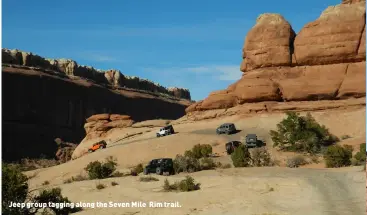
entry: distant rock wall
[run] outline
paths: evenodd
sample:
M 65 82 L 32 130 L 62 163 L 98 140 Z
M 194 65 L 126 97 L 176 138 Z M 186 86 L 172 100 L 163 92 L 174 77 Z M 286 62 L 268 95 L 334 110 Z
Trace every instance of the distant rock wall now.
M 366 93 L 365 80 L 366 76 L 365 23 L 366 9 L 364 0 L 344 0 L 342 4 L 328 7 L 316 21 L 306 24 L 297 36 L 289 23 L 280 14 L 263 14 L 259 16 L 254 27 L 248 33 L 245 39 L 240 70 L 244 73 L 241 79 L 224 90 L 212 92 L 207 98 L 188 107 L 186 112 L 228 108 L 247 103 L 270 101 L 277 101 L 281 102 L 292 101 L 333 100 L 365 97 Z
M 57 149 L 54 139 L 58 137 L 68 142 L 79 143 L 86 135 L 84 127 L 87 118 L 95 114 L 104 113 L 110 113 L 128 115 L 135 121 L 142 121 L 152 119 L 177 119 L 185 114 L 185 108 L 190 104 L 188 100 L 156 95 L 157 94 L 130 90 L 115 89 L 102 86 L 78 77 L 70 77 L 62 74 L 58 76 L 35 70 L 28 67 L 12 67 L 2 66 L 3 107 L 2 146 L 4 160 L 16 160 L 26 157 L 38 157 L 42 154 L 48 156 L 54 156 Z M 64 69 L 69 72 L 74 71 L 68 69 L 73 68 L 72 63 Z
M 19 65 L 54 70 L 70 76 L 76 76 L 86 78 L 100 84 L 107 84 L 116 87 L 123 87 L 142 90 L 158 93 L 166 94 L 189 100 L 191 99 L 190 93 L 188 89 L 178 88 L 167 88 L 147 80 L 136 77 L 123 75 L 119 70 L 110 70 L 104 71 L 93 68 L 94 67 L 80 65 L 75 61 L 68 59 L 49 59 L 43 58 L 30 52 L 26 52 L 17 50 L 2 49 L 2 63 Z

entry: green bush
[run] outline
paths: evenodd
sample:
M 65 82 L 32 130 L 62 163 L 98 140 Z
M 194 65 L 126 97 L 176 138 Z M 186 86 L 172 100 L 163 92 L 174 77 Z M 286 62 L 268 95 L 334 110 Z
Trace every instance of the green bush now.
M 324 158 L 326 162 L 326 167 L 331 168 L 347 166 L 351 165 L 352 152 L 350 148 L 350 146 L 345 146 L 343 147 L 339 145 L 333 145 L 328 147 L 324 155 Z
M 177 190 L 178 188 L 177 183 L 173 184 L 170 184 L 168 180 L 166 178 L 164 182 L 163 189 L 165 191 L 170 191 Z
M 111 177 L 113 173 L 116 169 L 117 164 L 112 157 L 108 157 L 110 158 L 107 158 L 105 163 L 102 163 L 98 161 L 90 162 L 85 169 L 88 173 L 90 179 L 101 179 Z
M 25 202 L 28 193 L 28 189 L 27 176 L 23 174 L 19 168 L 8 164 L 2 163 L 2 214 L 25 214 L 24 209 L 18 208 L 8 207 L 10 204 L 10 202 L 14 202 L 21 203 Z
M 317 123 L 315 119 L 309 113 L 305 116 L 300 116 L 300 113 L 290 112 L 286 112 L 287 117 L 280 122 L 277 126 L 277 131 L 271 130 L 270 135 L 274 143 L 275 147 L 279 146 L 282 150 L 315 153 L 320 152 L 321 148 L 325 146 L 328 146 L 338 141 L 338 138 L 330 133 L 326 127 Z
M 366 143 L 362 143 L 364 144 L 360 144 L 360 151 L 355 154 L 354 156 L 354 160 L 352 162 L 353 165 L 363 165 L 366 161 Z
M 182 192 L 187 192 L 197 190 L 201 189 L 200 188 L 200 183 L 198 183 L 196 184 L 194 179 L 190 176 L 186 176 L 186 178 L 178 183 L 178 189 Z
M 199 158 L 200 168 L 202 170 L 208 170 L 213 169 L 217 166 L 216 165 L 212 158 L 205 157 L 200 159 Z
M 57 187 L 58 188 L 54 188 L 47 190 L 42 190 L 39 195 L 34 198 L 35 201 L 39 203 L 43 203 L 48 204 L 49 202 L 56 203 L 71 203 L 67 197 L 63 197 L 61 193 L 61 189 Z M 53 207 L 48 208 L 48 210 L 50 210 L 54 212 L 56 214 L 68 214 L 77 212 L 81 210 L 81 208 L 77 208 L 75 207 L 73 208 L 69 207 L 59 208 Z
M 176 191 L 187 192 L 197 190 L 201 189 L 200 188 L 200 183 L 195 183 L 195 180 L 190 176 L 186 176 L 186 178 L 185 179 L 174 183 L 175 184 L 170 184 L 168 180 L 167 179 L 164 181 L 163 190 L 166 191 Z
M 174 166 L 174 169 L 176 173 L 185 172 L 194 172 L 199 171 L 201 170 L 199 160 L 193 157 L 184 156 L 180 155 L 176 155 L 176 157 L 173 162 Z
M 268 166 L 273 166 L 273 161 L 272 163 L 271 157 L 269 153 L 265 147 L 260 147 L 262 148 L 256 148 L 252 150 L 251 155 L 252 161 L 252 165 L 257 167 Z
M 247 147 L 243 145 L 238 146 L 240 147 L 235 148 L 234 152 L 231 155 L 231 157 L 234 167 L 246 167 L 251 166 L 251 156 L 249 151 Z
M 144 170 L 143 164 L 139 163 L 141 164 L 139 164 L 132 169 L 131 171 L 131 175 L 137 175 L 143 172 Z
M 287 159 L 286 166 L 290 168 L 298 168 L 298 167 L 303 165 L 308 164 L 308 163 L 304 157 L 300 155 L 297 155 L 297 156 Z
M 185 154 L 185 156 L 193 157 L 197 159 L 199 159 L 205 157 L 209 157 L 210 154 L 212 154 L 212 146 L 208 144 L 196 144 L 192 149 L 190 153 L 190 151 L 186 151 Z

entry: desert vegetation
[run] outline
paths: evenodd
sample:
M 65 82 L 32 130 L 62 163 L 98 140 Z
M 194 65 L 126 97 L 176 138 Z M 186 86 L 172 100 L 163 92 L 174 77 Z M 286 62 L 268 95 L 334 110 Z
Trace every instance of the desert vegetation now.
M 61 193 L 61 189 L 57 187 L 51 189 L 47 189 L 40 191 L 37 196 L 29 191 L 28 178 L 21 171 L 18 167 L 3 163 L 2 166 L 2 213 L 5 214 L 17 215 L 26 214 L 37 214 L 41 208 L 29 207 L 31 208 L 25 207 L 24 208 L 18 207 L 8 207 L 10 204 L 10 202 L 24 203 L 32 201 L 32 202 L 42 204 L 47 206 L 41 210 L 43 210 L 42 214 L 46 214 L 52 212 L 55 214 L 68 214 L 80 211 L 82 208 L 74 207 L 67 207 L 61 208 L 51 207 L 47 207 L 49 202 L 56 203 L 62 202 L 67 203 L 71 203 L 67 197 L 63 197 Z
M 239 145 L 241 146 L 237 147 L 231 155 L 231 157 L 234 167 L 256 167 L 269 166 L 273 166 L 274 162 L 271 158 L 270 154 L 266 149 L 265 147 L 254 149 L 251 154 L 248 149 L 245 145 Z
M 210 156 L 212 152 L 212 146 L 208 144 L 197 144 L 190 150 L 185 151 L 184 155 L 182 155 L 178 154 L 174 160 L 174 167 L 175 173 L 186 172 L 194 172 L 204 170 L 214 169 L 217 165 L 216 164 Z
M 172 184 L 166 179 L 164 182 L 163 189 L 165 191 L 174 191 L 187 192 L 197 190 L 201 189 L 200 188 L 200 183 L 195 183 L 195 179 L 190 176 L 186 176 L 186 178 L 180 181 L 177 181 Z
M 334 135 L 330 133 L 328 129 L 324 125 L 320 125 L 308 112 L 306 116 L 300 116 L 300 114 L 295 112 L 286 112 L 286 118 L 277 124 L 277 130 L 270 130 L 270 135 L 273 141 L 275 147 L 279 147 L 280 150 L 288 151 L 305 152 L 311 153 L 313 154 L 321 152 L 322 148 L 329 146 L 337 142 L 338 138 Z

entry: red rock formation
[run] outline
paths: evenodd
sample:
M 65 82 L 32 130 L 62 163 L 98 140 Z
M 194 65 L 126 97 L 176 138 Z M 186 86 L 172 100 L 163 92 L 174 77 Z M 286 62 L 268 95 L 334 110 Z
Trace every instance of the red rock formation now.
M 196 111 L 228 108 L 246 103 L 273 101 L 298 101 L 321 100 L 330 100 L 365 97 L 366 92 L 365 81 L 366 73 L 365 54 L 365 1 L 351 0 L 344 0 L 340 5 L 328 7 L 316 21 L 306 24 L 296 37 L 289 23 L 281 16 L 277 14 L 264 14 L 259 16 L 254 27 L 249 32 L 246 37 L 242 55 L 243 60 L 239 69 L 244 73 L 241 79 L 224 90 L 213 92 L 205 99 L 189 106 L 186 110 L 187 113 Z
M 75 61 L 68 59 L 46 59 L 34 54 L 30 52 L 25 52 L 17 50 L 2 49 L 2 63 L 32 67 L 37 67 L 37 68 L 53 70 L 57 72 L 65 74 L 69 76 L 76 76 L 86 78 L 99 84 L 106 85 L 110 85 L 116 88 L 128 88 L 157 93 L 166 94 L 176 97 L 191 100 L 190 92 L 186 89 L 180 88 L 167 88 L 145 79 L 141 79 L 137 77 L 124 76 L 119 70 L 112 70 L 102 71 L 89 66 L 80 65 Z
M 55 137 L 59 137 L 68 142 L 79 143 L 85 136 L 84 124 L 87 118 L 91 122 L 91 116 L 98 113 L 113 113 L 131 116 L 131 119 L 138 121 L 161 118 L 170 119 L 177 119 L 185 114 L 185 108 L 191 103 L 187 100 L 141 91 L 129 89 L 117 89 L 109 88 L 78 77 L 68 76 L 63 73 L 21 66 L 15 66 L 11 67 L 4 65 L 2 66 L 3 112 L 3 159 L 8 160 L 15 160 L 26 157 L 34 158 L 42 154 L 53 158 L 57 147 L 54 143 Z M 107 114 L 107 121 L 113 121 L 102 129 L 106 129 L 122 125 L 122 121 L 118 122 L 114 120 L 123 120 L 127 117 Z M 128 126 L 131 122 L 123 122 Z

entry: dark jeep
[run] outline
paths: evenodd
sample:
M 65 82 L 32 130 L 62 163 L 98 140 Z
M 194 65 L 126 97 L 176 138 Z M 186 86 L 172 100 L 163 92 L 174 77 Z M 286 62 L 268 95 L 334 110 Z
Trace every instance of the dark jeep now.
M 171 175 L 173 175 L 174 174 L 173 161 L 171 158 L 162 158 L 158 159 L 154 159 L 150 161 L 148 165 L 144 168 L 144 174 L 146 175 L 150 173 L 155 173 L 159 175 L 161 175 L 166 172 L 167 173 Z
M 225 123 L 221 125 L 216 129 L 216 133 L 219 134 L 225 133 L 226 134 L 231 134 L 236 132 L 236 128 L 234 124 L 232 123 Z
M 247 136 L 246 134 L 245 143 L 248 148 L 254 147 L 258 147 L 259 146 L 259 142 L 257 138 L 257 135 L 255 134 L 248 134 Z
M 225 146 L 227 154 L 229 155 L 234 152 L 235 148 L 239 147 L 242 143 L 239 141 L 233 141 L 226 143 L 226 145 Z

